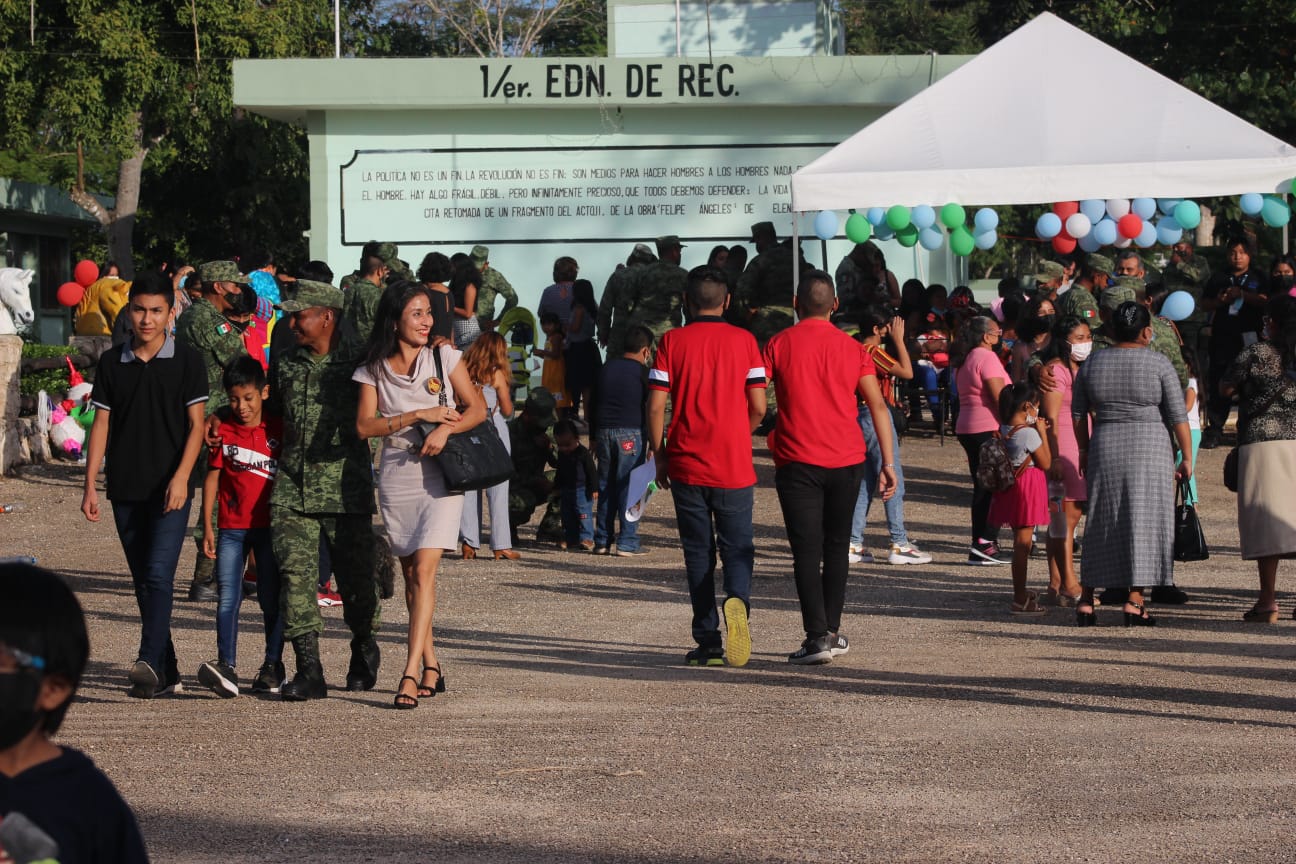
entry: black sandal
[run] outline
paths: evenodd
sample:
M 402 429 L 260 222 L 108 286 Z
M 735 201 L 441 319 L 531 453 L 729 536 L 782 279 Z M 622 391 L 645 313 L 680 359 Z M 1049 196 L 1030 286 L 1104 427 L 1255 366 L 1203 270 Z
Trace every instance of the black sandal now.
M 402 676 L 398 684 L 398 690 L 394 699 L 393 708 L 400 710 L 411 710 L 417 708 L 419 703 L 417 697 L 408 695 L 400 692 L 399 689 L 404 680 L 412 680 L 416 685 L 416 693 L 419 682 L 412 676 Z
M 438 666 L 424 667 L 423 674 L 425 675 L 427 671 L 435 670 L 437 674 L 437 682 L 433 685 L 426 685 L 420 682 L 417 690 L 419 698 L 432 698 L 438 693 L 442 693 L 446 691 L 445 679 Z

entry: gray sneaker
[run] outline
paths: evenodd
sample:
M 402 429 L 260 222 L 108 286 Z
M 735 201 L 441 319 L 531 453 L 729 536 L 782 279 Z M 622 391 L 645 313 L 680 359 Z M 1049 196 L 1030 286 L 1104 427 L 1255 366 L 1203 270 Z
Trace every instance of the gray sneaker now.
M 611 554 L 617 557 L 640 557 L 649 554 L 648 550 L 641 549 L 637 550 L 624 550 L 618 547 Z
M 127 676 L 131 686 L 128 693 L 131 697 L 143 699 L 151 699 L 156 693 L 160 679 L 156 672 L 146 661 L 136 660 Z
M 887 562 L 892 565 L 917 565 L 929 563 L 933 560 L 931 555 L 922 552 L 911 544 L 898 545 L 892 544 Z
M 196 675 L 201 683 L 223 698 L 233 698 L 239 695 L 238 680 L 234 668 L 218 659 L 201 664 Z
M 830 645 L 829 646 L 829 651 L 832 657 L 837 657 L 845 654 L 849 652 L 849 643 L 847 637 L 840 633 L 835 634 L 829 634 Z
M 797 651 L 789 655 L 788 662 L 795 665 L 819 665 L 831 662 L 832 656 L 831 645 L 832 635 L 826 635 L 821 637 L 813 638 L 807 637 Z

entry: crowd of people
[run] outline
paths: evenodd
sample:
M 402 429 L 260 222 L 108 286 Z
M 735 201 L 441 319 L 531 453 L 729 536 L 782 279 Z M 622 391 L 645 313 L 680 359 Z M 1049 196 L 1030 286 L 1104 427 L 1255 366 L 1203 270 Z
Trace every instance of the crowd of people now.
M 965 453 L 972 486 L 967 564 L 1010 567 L 1012 615 L 1040 616 L 1050 604 L 1075 609 L 1077 625 L 1093 626 L 1098 605 L 1122 605 L 1126 626 L 1153 625 L 1146 605 L 1187 602 L 1174 580 L 1173 510 L 1177 484 L 1192 503 L 1196 448 L 1219 443 L 1232 398 L 1240 400 L 1237 467 L 1243 557 L 1258 562 L 1261 592 L 1246 621 L 1276 621 L 1276 563 L 1296 554 L 1296 525 L 1279 502 L 1296 477 L 1296 305 L 1291 258 L 1278 258 L 1268 279 L 1254 273 L 1251 238 L 1228 241 L 1228 272 L 1215 276 L 1185 241 L 1154 280 L 1134 250 L 1042 261 L 1031 279 L 1004 279 L 997 298 L 982 307 L 968 288 L 897 281 L 875 243 L 858 244 L 832 274 L 814 269 L 767 223 L 756 224 L 750 262 L 743 246 L 713 248 L 705 264 L 686 271 L 678 236 L 637 245 L 597 295 L 573 257 L 559 257 L 533 318 L 482 246 L 452 257 L 433 251 L 411 270 L 392 243 L 366 244 L 356 271 L 338 281 L 322 261 L 282 274 L 265 254 L 180 269 L 170 278 L 148 271 L 132 283 L 115 344 L 99 361 L 92 397 L 98 411 L 89 439 L 83 513 L 98 521 L 97 471 L 103 462 L 113 517 L 134 582 L 142 621 L 139 655 L 129 674 L 132 695 L 147 698 L 180 686 L 180 669 L 170 637 L 172 588 L 195 494 L 202 510 L 191 535 L 200 549 L 190 599 L 217 599 L 217 657 L 199 667 L 198 680 L 222 696 L 238 696 L 237 613 L 245 591 L 255 589 L 264 621 L 264 657 L 249 689 L 303 701 L 328 695 L 319 649 L 321 593 L 333 578 L 352 639 L 346 687 L 366 691 L 378 682 L 380 561 L 396 556 L 409 612 L 407 653 L 392 704 L 408 710 L 447 687 L 433 636 L 437 571 L 444 554 L 480 557 L 485 499 L 493 558 L 516 560 L 518 532 L 543 507 L 535 538 L 566 550 L 631 557 L 647 554 L 634 519 L 627 519 L 631 471 L 651 459 L 660 487 L 670 487 L 692 610 L 691 665 L 744 665 L 749 657 L 754 488 L 753 433 L 767 434 L 802 612 L 804 639 L 787 657 L 794 664 L 825 663 L 850 650 L 840 620 L 850 564 L 922 565 L 933 560 L 906 533 L 900 441 L 906 428 L 925 420 L 952 428 Z M 492 428 L 511 452 L 513 477 L 478 493 L 450 492 L 435 457 L 455 434 Z M 1193 292 L 1199 311 L 1177 324 L 1155 314 L 1171 289 Z M 885 506 L 887 552 L 875 559 L 866 539 L 868 510 L 875 499 Z M 1030 552 L 1046 528 L 1047 589 L 1030 590 Z M 529 355 L 544 361 L 539 385 L 529 386 Z M 289 679 L 283 659 L 285 643 L 293 648 L 297 670 Z M 1011 558 L 998 545 L 1003 527 L 1011 530 Z

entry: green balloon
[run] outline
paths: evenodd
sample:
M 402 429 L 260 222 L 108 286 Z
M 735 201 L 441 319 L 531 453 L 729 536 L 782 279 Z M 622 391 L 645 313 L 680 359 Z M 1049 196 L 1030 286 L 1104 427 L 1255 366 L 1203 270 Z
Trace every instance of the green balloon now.
M 919 235 L 919 229 L 915 226 L 911 224 L 907 224 L 896 232 L 896 238 L 903 247 L 912 247 L 917 243 Z
M 894 205 L 887 210 L 886 217 L 886 222 L 888 226 L 898 233 L 904 228 L 911 224 L 911 213 L 909 208 L 901 205 Z M 914 235 L 916 243 L 916 231 Z
M 958 256 L 965 257 L 971 254 L 975 247 L 975 240 L 971 231 L 964 224 L 959 224 L 950 234 L 950 249 Z
M 1293 178 L 1290 185 L 1291 194 L 1296 195 L 1296 178 Z
M 852 212 L 845 224 L 845 234 L 852 243 L 864 243 L 870 239 L 872 232 L 872 226 L 862 214 Z
M 942 207 L 940 214 L 940 218 L 943 225 L 948 228 L 954 229 L 964 225 L 966 218 L 966 213 L 964 208 L 960 205 L 956 203 L 948 203 Z

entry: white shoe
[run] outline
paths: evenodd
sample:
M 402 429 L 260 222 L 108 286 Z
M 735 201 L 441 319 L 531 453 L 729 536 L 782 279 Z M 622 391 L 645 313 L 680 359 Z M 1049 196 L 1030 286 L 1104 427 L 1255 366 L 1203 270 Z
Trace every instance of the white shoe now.
M 861 546 L 855 546 L 853 545 L 849 547 L 848 560 L 850 564 L 874 564 L 875 560 L 870 551 L 866 550 Z
M 911 544 L 899 545 L 892 544 L 888 560 L 888 564 L 897 565 L 925 564 L 932 562 L 932 556 L 919 550 Z

